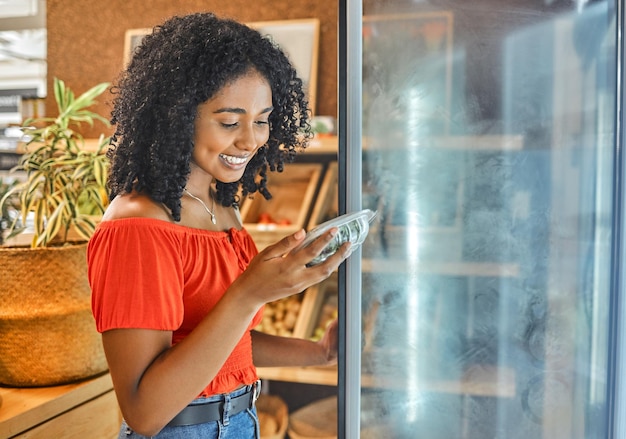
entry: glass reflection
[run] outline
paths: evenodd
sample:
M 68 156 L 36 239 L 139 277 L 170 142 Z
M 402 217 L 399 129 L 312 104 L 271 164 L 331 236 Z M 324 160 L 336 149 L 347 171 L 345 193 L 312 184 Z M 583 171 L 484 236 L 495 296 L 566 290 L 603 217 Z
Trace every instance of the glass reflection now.
M 615 11 L 613 2 L 438 1 L 428 5 L 399 1 L 364 2 L 363 57 L 364 207 L 380 212 L 363 249 L 362 437 L 416 438 L 605 438 L 608 315 L 615 82 Z

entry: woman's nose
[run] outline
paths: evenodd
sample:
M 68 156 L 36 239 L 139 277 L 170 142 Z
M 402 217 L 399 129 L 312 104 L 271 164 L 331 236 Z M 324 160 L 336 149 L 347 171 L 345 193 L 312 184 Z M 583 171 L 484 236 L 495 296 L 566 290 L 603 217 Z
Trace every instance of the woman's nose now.
M 251 151 L 257 148 L 258 142 L 253 127 L 246 127 L 241 130 L 240 135 L 237 140 L 236 144 L 239 149 Z

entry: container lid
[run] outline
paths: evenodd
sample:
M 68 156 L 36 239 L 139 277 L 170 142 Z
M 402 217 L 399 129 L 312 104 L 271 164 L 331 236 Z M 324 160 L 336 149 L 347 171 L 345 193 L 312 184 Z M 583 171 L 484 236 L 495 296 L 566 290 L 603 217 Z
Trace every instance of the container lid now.
M 359 234 L 356 241 L 352 241 L 352 250 L 363 243 L 369 230 L 369 223 L 371 223 L 376 216 L 377 212 L 369 209 L 364 209 L 359 211 L 345 214 L 327 221 L 317 226 L 308 232 L 304 241 L 295 249 L 297 250 L 304 248 L 331 228 L 335 227 L 339 228 L 348 226 L 352 223 L 358 223 L 361 225 Z M 343 241 L 338 244 L 343 244 Z

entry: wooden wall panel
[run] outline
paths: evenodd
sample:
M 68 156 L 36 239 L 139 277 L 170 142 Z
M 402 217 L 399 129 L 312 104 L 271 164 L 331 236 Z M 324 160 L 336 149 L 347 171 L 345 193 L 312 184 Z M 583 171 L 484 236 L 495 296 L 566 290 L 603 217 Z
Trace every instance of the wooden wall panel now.
M 203 11 L 209 11 L 245 22 L 308 18 L 318 18 L 320 22 L 320 43 L 317 100 L 317 115 L 337 116 L 337 34 L 338 0 L 257 0 L 253 2 L 246 0 L 187 0 L 174 2 L 170 0 L 80 0 L 47 0 L 48 57 L 48 97 L 46 101 L 47 115 L 57 115 L 52 96 L 52 79 L 57 77 L 65 81 L 77 94 L 100 82 L 113 81 L 123 65 L 124 36 L 126 29 L 152 27 L 172 15 Z M 111 108 L 106 95 L 95 109 L 108 117 Z M 96 136 L 102 130 L 100 125 L 97 130 L 83 132 L 86 137 Z

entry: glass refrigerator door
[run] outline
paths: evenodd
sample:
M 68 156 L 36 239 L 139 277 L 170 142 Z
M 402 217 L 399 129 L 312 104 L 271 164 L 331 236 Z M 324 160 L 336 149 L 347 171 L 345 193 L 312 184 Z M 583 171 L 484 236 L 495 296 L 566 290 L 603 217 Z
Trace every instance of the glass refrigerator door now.
M 341 282 L 345 317 L 340 372 L 340 437 L 428 439 L 583 439 L 609 437 L 613 392 L 611 347 L 615 340 L 613 303 L 616 299 L 614 243 L 618 229 L 614 200 L 620 195 L 617 162 L 618 35 L 620 6 L 616 1 L 497 0 L 395 1 L 346 2 L 339 11 L 347 30 L 340 46 L 348 66 L 361 64 L 358 74 L 347 72 L 340 96 L 340 141 L 341 205 L 347 211 L 367 208 L 378 212 L 364 246 L 347 262 Z M 353 51 L 356 33 L 361 51 Z

